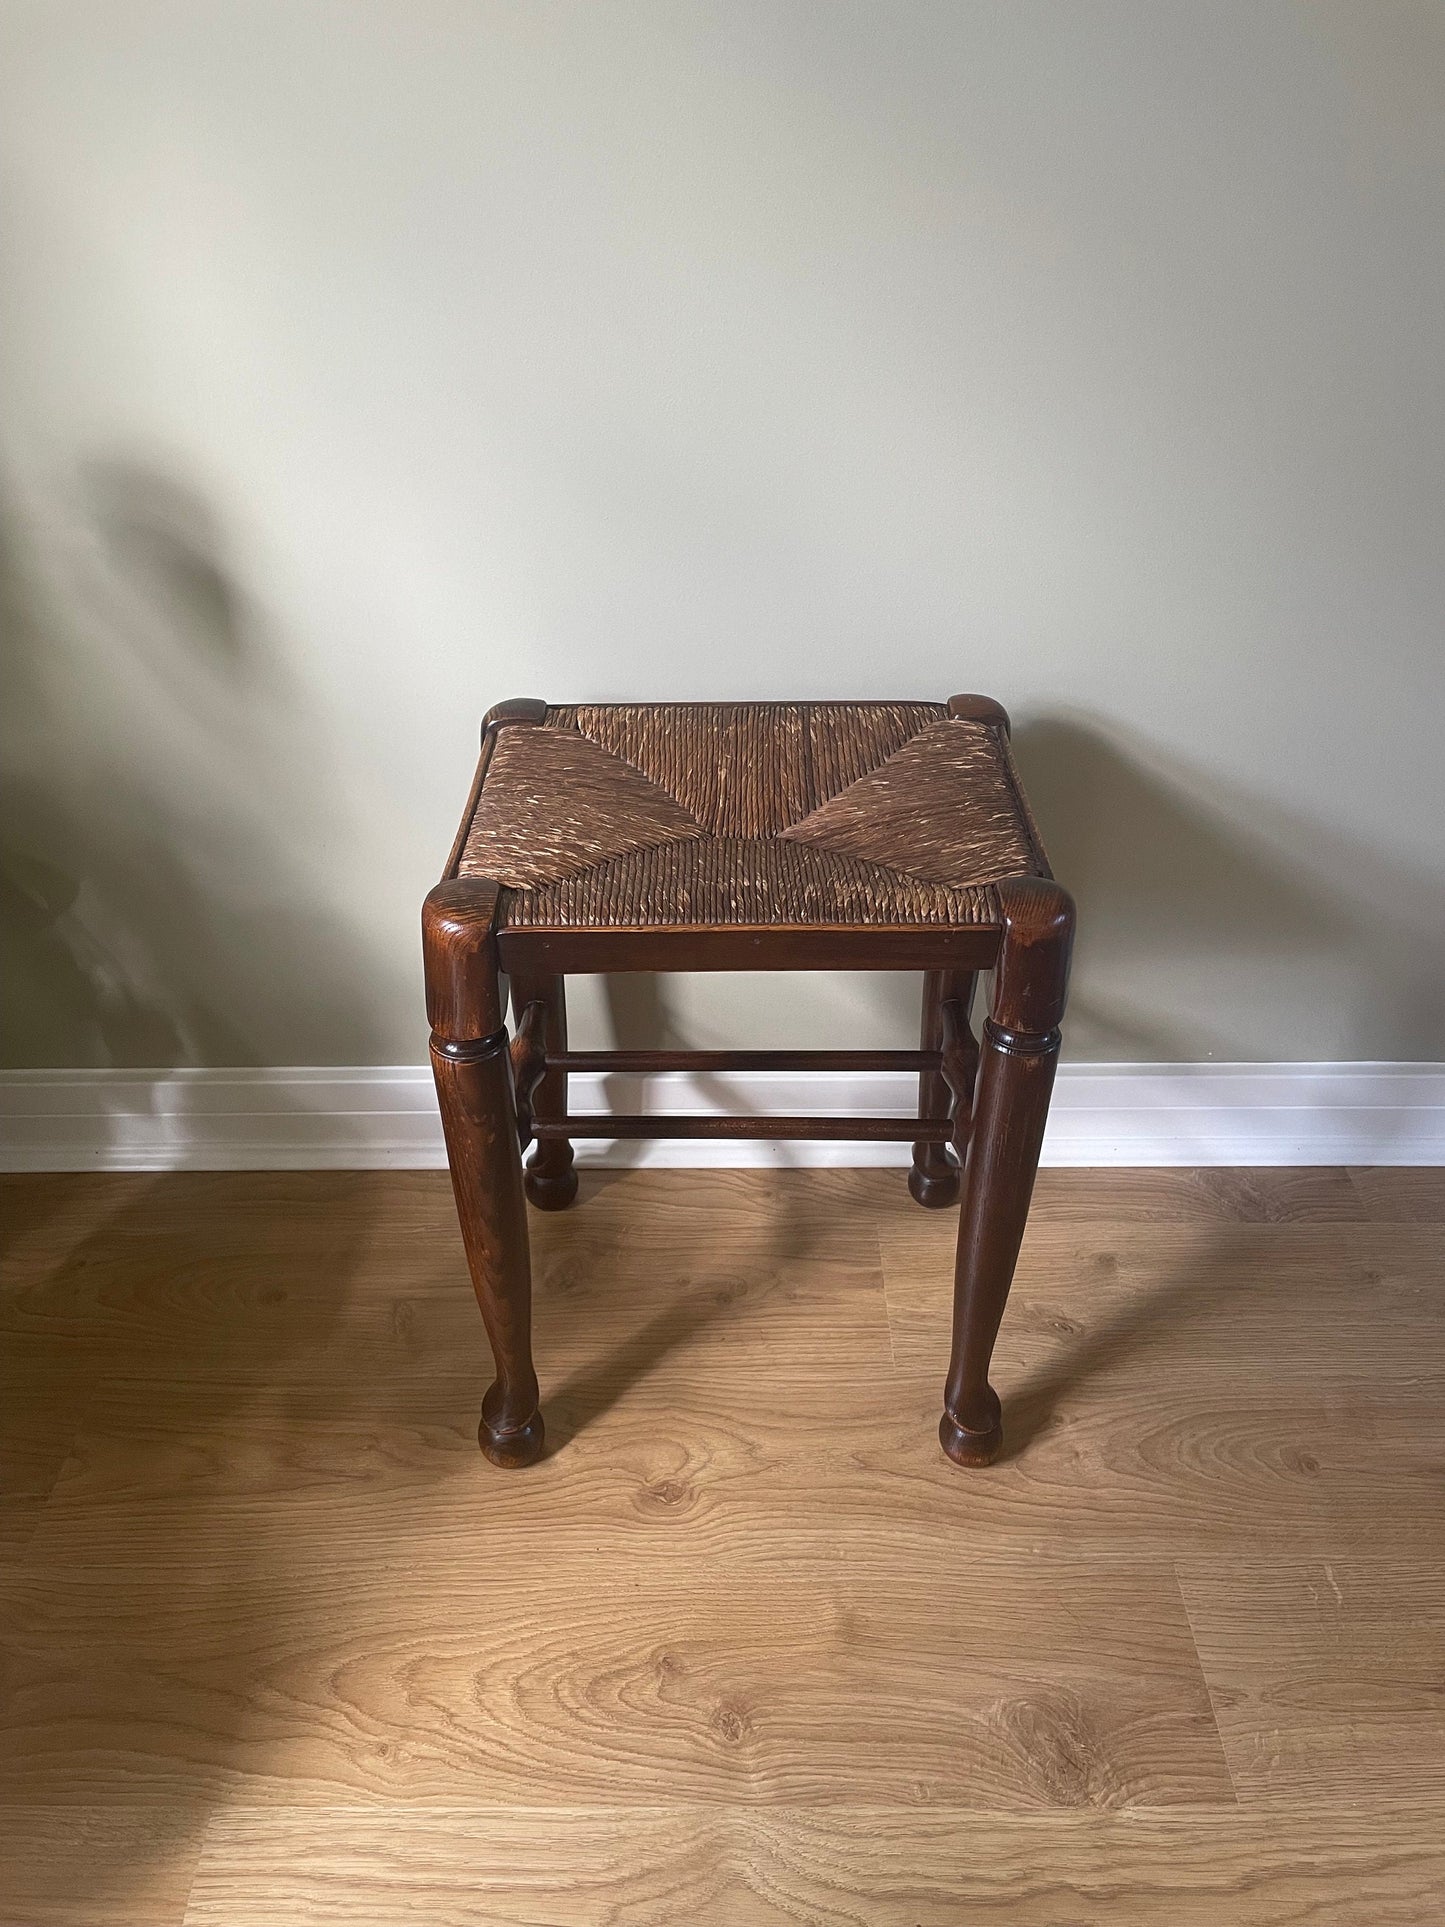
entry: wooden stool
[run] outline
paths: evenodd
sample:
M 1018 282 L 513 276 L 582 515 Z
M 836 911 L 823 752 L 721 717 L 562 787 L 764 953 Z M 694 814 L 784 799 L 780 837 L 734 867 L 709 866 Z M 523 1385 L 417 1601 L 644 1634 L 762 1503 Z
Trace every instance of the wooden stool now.
M 947 702 L 551 706 L 527 699 L 501 704 L 486 716 L 475 782 L 444 877 L 425 900 L 423 930 L 431 1053 L 463 1237 L 498 1376 L 484 1398 L 479 1442 L 494 1464 L 521 1467 L 541 1455 L 544 1431 L 531 1349 L 530 1262 L 524 1195 L 541 1209 L 563 1209 L 577 1194 L 572 1138 L 751 1137 L 913 1141 L 910 1192 L 921 1205 L 948 1206 L 964 1191 L 956 1267 L 952 1354 L 939 1437 L 958 1465 L 987 1465 L 1002 1447 L 1001 1413 L 987 1373 L 1027 1216 L 1060 1041 L 1073 922 L 1071 898 L 1052 880 L 1010 758 L 1007 713 L 990 699 L 963 695 Z M 921 1049 L 914 1052 L 569 1052 L 562 981 L 567 972 L 862 969 L 924 971 Z M 686 1069 L 918 1070 L 917 1118 L 568 1116 L 568 1072 Z M 980 1049 L 969 1024 L 977 971 L 996 972 Z M 516 1036 L 505 1030 L 503 975 L 510 981 Z M 520 1152 L 538 1146 L 524 1174 Z

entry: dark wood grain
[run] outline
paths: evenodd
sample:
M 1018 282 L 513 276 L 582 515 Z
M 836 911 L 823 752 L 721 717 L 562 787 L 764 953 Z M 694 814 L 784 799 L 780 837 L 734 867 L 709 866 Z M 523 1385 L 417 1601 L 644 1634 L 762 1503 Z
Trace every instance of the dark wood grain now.
M 514 1012 L 537 1007 L 545 1014 L 541 1030 L 546 1063 L 531 1099 L 530 1118 L 533 1128 L 538 1120 L 550 1122 L 566 1115 L 569 1062 L 564 978 L 557 974 L 522 971 L 510 980 Z M 538 1144 L 524 1170 L 524 1187 L 528 1201 L 541 1210 L 564 1210 L 576 1200 L 578 1184 L 572 1147 L 567 1139 L 550 1138 Z
M 466 878 L 440 882 L 430 891 L 423 905 L 422 934 L 427 1016 L 434 1038 L 447 1044 L 462 1045 L 491 1037 L 502 1030 L 504 1018 L 500 989 L 495 925 L 501 894 L 495 883 Z
M 922 998 L 921 1051 L 934 1061 L 920 1068 L 918 1117 L 930 1120 L 949 1120 L 954 1114 L 955 1093 L 942 1069 L 946 1022 L 945 1007 L 957 1006 L 958 1020 L 966 1028 L 976 985 L 975 973 L 932 971 L 925 973 Z M 936 1210 L 956 1203 L 959 1196 L 959 1167 L 955 1147 L 959 1133 L 953 1132 L 947 1145 L 922 1138 L 915 1142 L 908 1186 L 915 1202 Z M 970 1080 L 960 1102 L 966 1140 L 968 1116 L 971 1110 L 972 1084 Z
M 978 694 L 959 694 L 948 698 L 947 711 L 950 717 L 978 722 L 1001 729 L 1006 734 L 1010 731 L 1011 725 L 1008 711 L 994 699 Z
M 521 697 L 506 699 L 492 706 L 483 717 L 482 736 L 511 724 L 539 726 L 546 721 L 548 705 L 544 699 Z
M 423 922 L 428 1014 L 432 1024 L 431 1058 L 463 1241 L 498 1375 L 483 1400 L 479 1437 L 484 1453 L 501 1467 L 531 1464 L 543 1451 L 543 1426 L 532 1359 L 530 1259 L 517 1125 L 493 931 L 498 895 L 495 886 L 461 881 L 439 884 L 427 897 Z
M 485 1454 L 501 1467 L 528 1465 L 541 1455 L 544 1427 L 538 1407 L 538 1385 L 532 1361 L 530 1257 L 520 1158 L 504 1034 L 476 1055 L 462 1060 L 433 1048 L 432 1061 L 464 1243 L 472 1278 L 498 1373 L 483 1402 L 480 1441 Z
M 588 1113 L 535 1124 L 535 1134 L 540 1142 L 569 1137 L 632 1139 L 747 1139 L 826 1140 L 861 1142 L 901 1142 L 918 1137 L 940 1146 L 950 1140 L 950 1123 L 901 1117 L 745 1115 L 592 1114 Z
M 670 926 L 653 929 L 505 928 L 498 934 L 502 966 L 510 975 L 520 968 L 575 973 L 870 970 L 911 972 L 935 968 L 981 970 L 992 969 L 999 950 L 1000 930 L 982 927 L 892 928 L 884 926 Z
M 939 1436 L 947 1455 L 960 1465 L 987 1465 L 999 1454 L 1003 1435 L 999 1401 L 988 1381 L 988 1369 L 1027 1219 L 1059 1049 L 1074 920 L 1071 898 L 1053 882 L 1028 877 L 998 886 L 1006 930 L 994 983 L 991 1015 L 985 1022 L 965 1173 L 956 1269 L 952 1351 Z
M 568 1052 L 557 1061 L 569 1070 L 611 1074 L 653 1074 L 670 1071 L 715 1072 L 744 1071 L 841 1071 L 875 1073 L 937 1069 L 941 1061 L 941 1051 L 886 1050 L 694 1050 L 631 1050 Z
M 519 1143 L 524 1149 L 532 1139 L 532 1106 L 537 1087 L 543 1079 L 547 1067 L 544 1040 L 546 1021 L 545 1006 L 538 1000 L 531 1000 L 520 1009 L 509 1049 L 514 1102 L 516 1110 Z
M 961 1166 L 966 1156 L 968 1140 L 972 1129 L 973 1111 L 979 1061 L 979 1045 L 971 1024 L 971 1009 L 974 978 L 963 979 L 968 996 L 945 998 L 940 1007 L 943 1048 L 940 1066 L 941 1077 L 952 1099 L 953 1148 Z

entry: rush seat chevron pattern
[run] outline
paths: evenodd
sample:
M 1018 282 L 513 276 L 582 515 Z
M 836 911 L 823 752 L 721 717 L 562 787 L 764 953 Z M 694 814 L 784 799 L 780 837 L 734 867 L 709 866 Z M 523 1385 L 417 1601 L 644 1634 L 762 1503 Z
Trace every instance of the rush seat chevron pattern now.
M 567 705 L 547 709 L 543 727 L 500 730 L 462 844 L 458 874 L 490 878 L 506 887 L 500 922 L 514 928 L 591 928 L 693 925 L 996 925 L 996 880 L 1049 873 L 1014 772 L 1002 723 L 950 715 L 945 705 L 925 703 Z

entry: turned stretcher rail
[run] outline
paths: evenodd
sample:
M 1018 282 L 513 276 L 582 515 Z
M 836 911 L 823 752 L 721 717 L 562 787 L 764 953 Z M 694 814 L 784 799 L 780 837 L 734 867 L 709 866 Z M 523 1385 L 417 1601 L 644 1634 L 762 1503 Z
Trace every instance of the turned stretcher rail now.
M 946 1120 L 921 1120 L 915 1117 L 777 1116 L 614 1115 L 592 1113 L 532 1122 L 532 1135 L 539 1141 L 580 1138 L 699 1138 L 828 1139 L 849 1141 L 948 1142 L 952 1127 Z
M 570 1071 L 644 1075 L 669 1071 L 719 1072 L 730 1071 L 831 1071 L 878 1072 L 918 1071 L 940 1068 L 942 1052 L 909 1050 L 813 1051 L 698 1051 L 633 1050 L 629 1051 L 574 1051 L 546 1054 L 546 1068 Z

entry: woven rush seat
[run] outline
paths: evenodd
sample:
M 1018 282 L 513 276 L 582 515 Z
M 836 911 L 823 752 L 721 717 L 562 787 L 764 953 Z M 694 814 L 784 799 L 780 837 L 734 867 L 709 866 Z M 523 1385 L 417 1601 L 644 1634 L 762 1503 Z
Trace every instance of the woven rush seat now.
M 994 881 L 1049 873 L 1014 772 L 1003 720 L 953 715 L 943 703 L 881 703 L 572 705 L 547 707 L 541 726 L 499 731 L 462 845 L 457 872 L 504 885 L 498 925 L 519 929 L 677 926 L 950 926 L 998 923 Z
M 431 1055 L 463 1241 L 496 1366 L 478 1429 L 483 1452 L 499 1467 L 524 1467 L 543 1454 L 545 1431 L 531 1346 L 531 1273 L 527 1209 L 566 1211 L 580 1196 L 573 1141 L 807 1139 L 912 1146 L 907 1190 L 926 1209 L 961 1203 L 955 1270 L 953 1336 L 938 1438 L 956 1465 L 986 1466 L 1003 1446 L 1001 1406 L 987 1373 L 1022 1238 L 1060 1042 L 1075 914 L 1069 894 L 1052 879 L 1011 759 L 1007 713 L 984 695 L 955 695 L 949 701 L 565 705 L 518 697 L 488 711 L 470 794 L 443 874 L 423 904 L 422 928 Z M 922 973 L 918 1049 L 570 1048 L 564 984 L 568 975 L 700 971 L 766 973 L 856 970 Z M 916 1073 L 917 1103 L 902 1114 L 872 1108 L 796 1113 L 763 1105 L 688 1113 L 646 1102 L 635 1111 L 570 1107 L 571 1079 L 838 1073 L 859 1077 Z M 990 972 L 990 1005 L 977 1035 L 971 1017 L 980 977 Z

